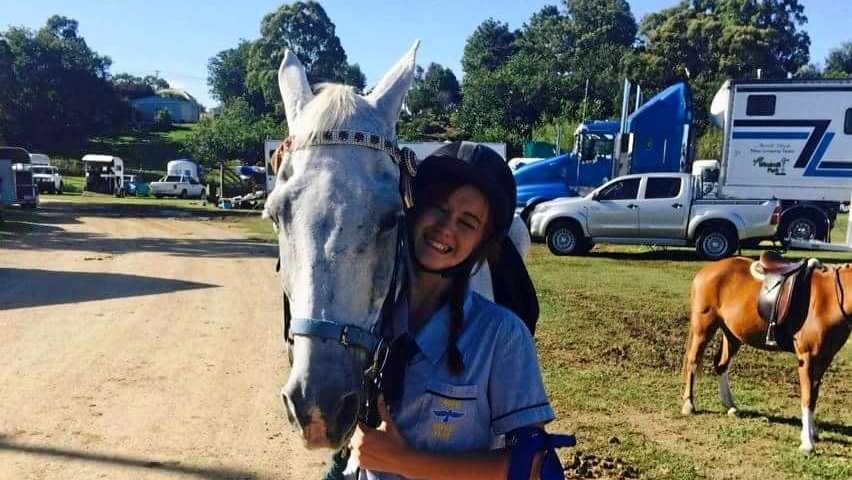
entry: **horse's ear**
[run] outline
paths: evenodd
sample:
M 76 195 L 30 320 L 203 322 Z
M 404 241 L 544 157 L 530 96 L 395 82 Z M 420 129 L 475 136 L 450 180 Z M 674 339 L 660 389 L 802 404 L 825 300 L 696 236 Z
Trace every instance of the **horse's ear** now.
M 288 49 L 286 51 L 278 72 L 278 83 L 281 96 L 285 109 L 288 126 L 292 129 L 299 114 L 304 107 L 313 97 L 312 91 L 307 79 L 304 67 L 295 54 Z
M 412 83 L 415 67 L 416 53 L 420 43 L 418 39 L 403 57 L 388 71 L 366 98 L 375 106 L 391 128 L 395 127 L 403 101 Z

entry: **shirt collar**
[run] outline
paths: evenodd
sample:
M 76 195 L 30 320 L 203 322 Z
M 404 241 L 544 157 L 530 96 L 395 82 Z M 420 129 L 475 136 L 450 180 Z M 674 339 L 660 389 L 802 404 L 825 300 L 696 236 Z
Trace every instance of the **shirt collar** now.
M 415 337 L 415 341 L 421 351 L 433 364 L 438 365 L 448 348 L 448 341 L 450 329 L 450 306 L 446 302 L 439 310 L 434 313 L 417 334 Z M 469 288 L 465 294 L 463 309 L 465 319 L 464 324 L 467 324 L 472 303 L 472 293 Z M 407 316 L 406 314 L 405 322 L 407 325 Z

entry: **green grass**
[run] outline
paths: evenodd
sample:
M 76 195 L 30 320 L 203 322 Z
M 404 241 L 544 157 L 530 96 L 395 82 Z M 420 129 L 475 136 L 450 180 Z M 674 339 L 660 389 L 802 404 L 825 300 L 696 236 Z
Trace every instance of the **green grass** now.
M 89 141 L 87 147 L 87 153 L 95 153 L 113 155 L 121 157 L 125 163 L 125 169 L 129 171 L 146 170 L 164 171 L 167 162 L 187 155 L 182 149 L 180 141 L 186 138 L 193 130 L 195 124 L 178 124 L 168 131 L 132 130 L 114 135 L 94 138 Z

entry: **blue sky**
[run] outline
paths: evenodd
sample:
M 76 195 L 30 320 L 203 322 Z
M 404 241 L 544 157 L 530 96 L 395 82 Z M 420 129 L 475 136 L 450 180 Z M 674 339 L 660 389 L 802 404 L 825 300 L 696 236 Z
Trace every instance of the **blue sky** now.
M 82 34 L 93 49 L 113 59 L 112 73 L 128 72 L 140 76 L 157 72 L 175 86 L 186 89 L 208 107 L 214 105 L 206 83 L 207 61 L 219 51 L 236 46 L 240 38 L 257 39 L 261 18 L 285 2 L 278 0 L 147 0 L 0 0 L 0 30 L 12 25 L 38 29 L 51 14 L 60 14 L 78 20 Z M 417 62 L 423 65 L 436 62 L 449 67 L 461 78 L 460 61 L 466 39 L 483 20 L 492 17 L 508 23 L 511 28 L 519 28 L 536 11 L 546 4 L 557 4 L 558 0 L 383 0 L 322 0 L 322 4 L 333 22 L 350 62 L 359 63 L 370 85 L 418 38 L 422 41 Z M 829 50 L 852 38 L 848 25 L 852 15 L 852 0 L 801 0 L 809 20 L 805 28 L 811 36 L 811 62 L 823 63 Z M 628 0 L 638 21 L 645 14 L 676 4 L 678 0 Z

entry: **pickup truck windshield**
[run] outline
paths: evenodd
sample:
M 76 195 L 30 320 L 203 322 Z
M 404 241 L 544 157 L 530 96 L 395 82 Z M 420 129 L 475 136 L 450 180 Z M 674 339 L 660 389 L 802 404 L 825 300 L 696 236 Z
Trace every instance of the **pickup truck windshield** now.
M 33 174 L 51 174 L 53 173 L 50 168 L 42 167 L 32 167 L 31 170 Z
M 181 177 L 179 176 L 168 176 L 163 180 L 161 181 L 165 182 L 169 182 L 180 183 L 181 181 Z

